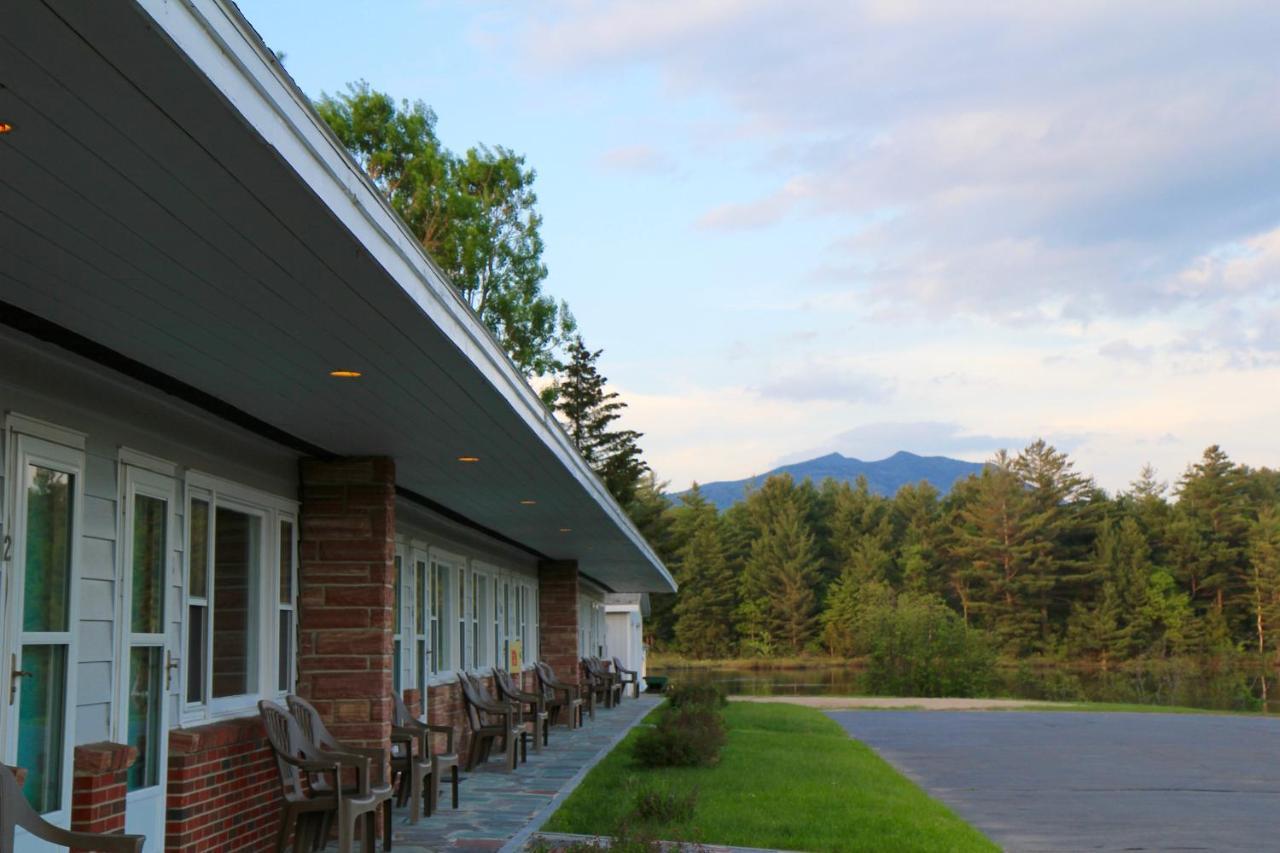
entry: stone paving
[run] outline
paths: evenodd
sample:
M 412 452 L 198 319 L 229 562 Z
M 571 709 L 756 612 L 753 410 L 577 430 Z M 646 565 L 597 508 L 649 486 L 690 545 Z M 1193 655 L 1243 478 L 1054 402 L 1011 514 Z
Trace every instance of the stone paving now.
M 430 818 L 421 818 L 416 826 L 408 826 L 408 809 L 397 809 L 393 816 L 393 850 L 408 853 L 428 851 L 494 851 L 510 845 L 517 848 L 545 821 L 594 764 L 660 701 L 658 696 L 643 695 L 638 699 L 626 698 L 616 709 L 597 709 L 594 721 L 588 718 L 583 728 L 573 731 L 562 725 L 551 729 L 550 743 L 539 753 L 529 749 L 527 763 L 519 764 L 515 773 L 505 773 L 500 755 L 469 773 L 462 772 L 459 810 L 451 810 L 447 783 L 440 786 L 440 809 Z

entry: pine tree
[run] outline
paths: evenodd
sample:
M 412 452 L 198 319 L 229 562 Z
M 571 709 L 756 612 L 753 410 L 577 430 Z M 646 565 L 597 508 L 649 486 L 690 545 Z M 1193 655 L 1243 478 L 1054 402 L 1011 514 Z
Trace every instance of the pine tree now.
M 813 535 L 805 522 L 799 498 L 774 504 L 769 521 L 752 544 L 742 577 L 743 600 L 738 612 L 750 641 L 762 647 L 780 644 L 793 653 L 801 653 L 813 638 L 817 625 L 818 603 L 816 589 L 819 573 L 819 563 Z
M 590 351 L 585 345 L 580 335 L 575 335 L 567 347 L 569 359 L 562 376 L 554 386 L 555 405 L 575 446 L 603 481 L 616 500 L 625 507 L 634 499 L 642 477 L 648 469 L 637 443 L 642 434 L 633 430 L 612 428 L 627 406 L 615 391 L 607 391 L 607 379 L 598 372 L 597 362 L 603 350 Z
M 679 578 L 681 593 L 675 609 L 675 638 L 683 653 L 700 658 L 728 657 L 733 653 L 735 638 L 732 621 L 736 600 L 732 575 L 725 557 L 720 531 L 721 523 L 714 507 L 704 503 L 693 515 L 692 532 L 679 556 Z
M 1234 625 L 1245 626 L 1249 621 L 1247 609 L 1238 608 L 1232 613 L 1226 613 L 1228 600 L 1239 601 L 1247 572 L 1246 553 L 1250 521 L 1244 474 L 1216 444 L 1206 449 L 1200 462 L 1190 466 L 1180 482 L 1174 524 L 1181 548 L 1177 565 L 1190 591 L 1193 602 L 1213 608 L 1227 620 L 1229 631 Z

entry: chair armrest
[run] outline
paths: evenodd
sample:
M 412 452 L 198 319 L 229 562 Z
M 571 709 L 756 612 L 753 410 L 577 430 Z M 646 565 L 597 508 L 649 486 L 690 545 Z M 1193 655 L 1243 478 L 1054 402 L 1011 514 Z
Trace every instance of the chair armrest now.
M 331 760 L 339 764 L 339 774 L 341 766 L 351 766 L 355 768 L 357 775 L 357 785 L 360 797 L 370 795 L 372 785 L 371 774 L 371 757 L 352 751 L 344 751 L 342 752 L 323 752 L 322 756 L 324 760 Z M 344 747 L 344 750 L 349 749 L 359 749 L 355 748 Z
M 36 821 L 22 823 L 22 828 L 28 831 L 31 835 L 61 847 L 77 850 L 91 850 L 106 853 L 141 853 L 145 842 L 145 837 L 141 835 L 115 835 L 67 830 L 49 823 L 41 818 Z
M 455 729 L 453 726 L 444 724 L 432 724 L 428 723 L 423 725 L 429 732 L 446 734 L 446 750 L 450 753 L 454 752 Z

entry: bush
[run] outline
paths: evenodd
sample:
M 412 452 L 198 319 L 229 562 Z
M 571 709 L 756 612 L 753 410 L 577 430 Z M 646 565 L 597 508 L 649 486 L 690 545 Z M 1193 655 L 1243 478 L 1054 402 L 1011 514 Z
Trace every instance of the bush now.
M 684 792 L 673 789 L 657 787 L 651 788 L 647 787 L 642 789 L 636 794 L 631 814 L 639 822 L 678 823 L 691 820 L 695 811 L 698 795 L 697 788 Z
M 708 681 L 695 682 L 674 683 L 668 687 L 665 693 L 670 708 L 677 709 L 688 707 L 698 707 L 721 708 L 727 704 L 727 697 L 723 688 L 718 684 Z
M 874 628 L 867 673 L 869 690 L 875 694 L 929 697 L 964 697 L 979 696 L 989 692 L 994 678 L 995 654 L 984 636 L 964 624 L 960 617 L 937 597 L 904 593 L 889 607 L 878 609 L 874 616 Z
M 726 741 L 724 724 L 719 712 L 708 706 L 687 705 L 679 708 L 670 708 L 660 718 L 656 726 L 642 731 L 634 743 L 633 756 L 638 763 L 647 767 L 678 767 L 709 766 L 718 760 L 720 749 Z

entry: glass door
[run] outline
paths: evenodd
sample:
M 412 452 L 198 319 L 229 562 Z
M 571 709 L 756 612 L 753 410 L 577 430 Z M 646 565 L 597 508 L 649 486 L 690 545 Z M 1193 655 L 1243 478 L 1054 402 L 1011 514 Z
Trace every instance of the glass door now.
M 6 763 L 27 769 L 24 792 L 31 804 L 50 821 L 65 827 L 69 821 L 70 808 L 76 656 L 77 585 L 81 527 L 84 451 L 13 432 L 9 472 L 9 513 L 5 546 L 10 574 L 5 612 L 7 653 L 3 661 L 7 702 L 2 705 Z
M 168 694 L 176 662 L 167 644 L 166 606 L 173 549 L 172 536 L 176 488 L 173 478 L 131 465 L 123 465 L 121 542 L 123 589 L 120 711 L 116 739 L 138 749 L 138 758 L 127 774 L 126 832 L 146 835 L 146 851 L 163 851 L 164 842 L 168 725 Z

